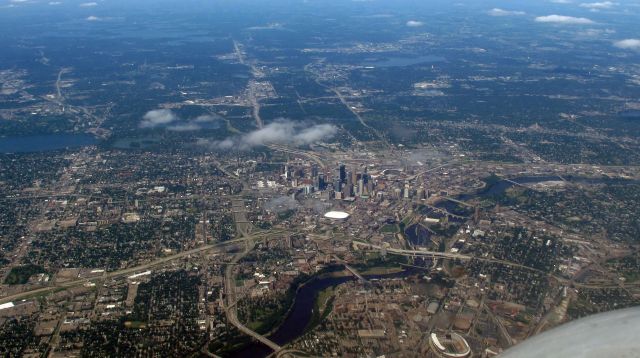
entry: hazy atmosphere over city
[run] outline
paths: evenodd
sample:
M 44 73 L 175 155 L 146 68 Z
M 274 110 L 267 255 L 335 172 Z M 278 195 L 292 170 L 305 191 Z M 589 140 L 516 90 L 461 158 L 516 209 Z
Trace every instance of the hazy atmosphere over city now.
M 0 356 L 7 357 L 612 357 L 640 357 L 640 71 L 640 1 L 548 0 L 499 1 L 381 0 L 0 0 Z

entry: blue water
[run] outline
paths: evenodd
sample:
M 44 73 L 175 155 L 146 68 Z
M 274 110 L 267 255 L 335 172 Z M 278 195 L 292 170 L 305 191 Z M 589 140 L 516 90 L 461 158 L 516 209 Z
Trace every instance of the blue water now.
M 424 55 L 426 56 L 412 57 L 395 57 L 385 58 L 377 60 L 368 60 L 362 63 L 363 66 L 384 67 L 403 67 L 426 63 L 430 63 L 443 62 L 447 60 L 443 57 L 431 55 Z
M 43 135 L 17 137 L 8 137 L 4 138 L 0 137 L 0 153 L 17 153 L 44 152 L 94 145 L 98 143 L 98 139 L 88 134 L 49 134 Z
M 640 119 L 640 110 L 628 110 L 626 111 L 620 112 L 619 115 L 620 117 L 630 119 Z
M 274 333 L 267 338 L 280 345 L 285 345 L 301 336 L 304 332 L 312 317 L 316 299 L 319 292 L 329 287 L 339 285 L 356 279 L 351 276 L 342 277 L 316 278 L 300 287 L 298 291 L 292 308 L 283 322 Z M 272 353 L 271 349 L 260 343 L 254 342 L 229 355 L 236 358 L 258 358 L 265 357 Z M 366 278 L 370 280 L 389 278 L 407 277 L 417 271 L 410 269 L 398 273 L 378 275 L 365 275 Z

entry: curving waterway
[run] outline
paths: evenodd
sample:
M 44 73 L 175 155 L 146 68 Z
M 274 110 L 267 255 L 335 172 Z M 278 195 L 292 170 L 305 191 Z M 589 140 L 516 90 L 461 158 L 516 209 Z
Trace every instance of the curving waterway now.
M 356 279 L 351 276 L 339 277 L 315 278 L 300 287 L 298 291 L 292 308 L 283 323 L 279 326 L 275 332 L 268 336 L 270 340 L 281 346 L 286 345 L 304 334 L 305 330 L 313 317 L 313 310 L 315 306 L 315 301 L 319 293 L 326 288 L 339 285 Z M 265 357 L 272 353 L 272 350 L 263 344 L 257 342 L 253 342 L 248 345 L 230 354 L 230 357 L 254 358 Z M 364 275 L 368 279 L 377 279 L 406 277 L 417 271 L 411 270 L 406 270 L 398 273 L 383 275 Z
M 293 305 L 283 323 L 268 338 L 282 347 L 303 335 L 313 316 L 313 311 L 317 295 L 323 290 L 332 286 L 337 286 L 346 282 L 355 280 L 353 276 L 343 277 L 315 278 L 300 287 L 298 291 Z M 558 176 L 526 176 L 505 180 L 501 180 L 476 193 L 458 195 L 456 199 L 464 201 L 479 197 L 488 197 L 500 195 L 513 186 L 519 184 L 523 185 L 554 181 L 566 181 L 576 183 L 592 184 L 611 183 L 639 183 L 635 180 L 600 178 L 572 177 L 566 176 L 562 178 Z M 236 351 L 229 354 L 230 357 L 253 358 L 265 357 L 272 353 L 271 349 L 258 342 L 253 342 Z M 409 270 L 387 275 L 366 275 L 366 279 L 374 279 L 406 277 L 416 272 L 412 270 Z M 454 206 L 457 204 L 444 200 L 440 205 L 444 207 L 450 205 Z

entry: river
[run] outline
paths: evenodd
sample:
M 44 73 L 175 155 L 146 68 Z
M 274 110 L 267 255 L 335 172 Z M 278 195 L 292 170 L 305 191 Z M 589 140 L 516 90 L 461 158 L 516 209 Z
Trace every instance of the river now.
M 312 319 L 315 300 L 319 292 L 329 287 L 339 285 L 355 279 L 352 276 L 345 277 L 315 278 L 305 284 L 298 290 L 294 304 L 284 322 L 268 338 L 282 347 L 303 335 L 306 327 Z M 502 194 L 516 183 L 525 185 L 544 182 L 565 180 L 571 182 L 590 184 L 598 184 L 606 182 L 624 182 L 635 183 L 639 181 L 616 179 L 576 177 L 566 176 L 562 178 L 558 176 L 526 176 L 505 180 L 500 180 L 489 187 L 472 194 L 463 194 L 456 197 L 456 199 L 464 201 L 479 197 L 489 197 Z M 265 357 L 273 352 L 261 343 L 253 342 L 228 356 L 235 357 L 245 357 L 250 358 Z M 366 279 L 374 279 L 400 277 L 406 277 L 416 272 L 408 270 L 399 273 L 387 275 L 367 275 Z M 448 201 L 443 201 L 436 206 L 446 208 L 450 205 L 454 206 L 458 204 Z
M 549 176 L 527 176 L 519 177 L 507 180 L 501 180 L 487 188 L 481 190 L 474 194 L 464 194 L 456 196 L 456 199 L 464 201 L 479 197 L 490 197 L 503 194 L 508 189 L 518 184 L 526 185 L 554 181 L 564 181 L 572 183 L 576 183 L 592 185 L 608 183 L 611 184 L 638 184 L 638 180 L 625 179 L 601 177 L 566 176 L 562 177 L 558 176 L 553 175 Z
M 329 287 L 339 285 L 355 279 L 352 275 L 343 277 L 315 278 L 303 285 L 298 291 L 293 306 L 285 319 L 275 332 L 268 336 L 270 340 L 281 346 L 283 346 L 303 335 L 305 329 L 311 320 L 313 315 L 313 310 L 317 295 L 323 290 Z M 272 353 L 271 349 L 261 343 L 253 342 L 237 351 L 230 354 L 230 357 L 252 358 L 265 357 Z M 387 275 L 366 275 L 365 278 L 374 280 L 377 279 L 389 278 L 406 277 L 416 272 L 413 270 L 406 270 L 401 272 Z

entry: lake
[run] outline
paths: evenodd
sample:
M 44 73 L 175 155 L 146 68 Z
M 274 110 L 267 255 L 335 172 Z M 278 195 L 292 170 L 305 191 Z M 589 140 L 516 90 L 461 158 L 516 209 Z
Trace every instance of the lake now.
M 86 134 L 48 134 L 41 135 L 14 137 L 0 137 L 0 153 L 19 153 L 44 152 L 95 145 L 98 143 L 98 139 L 92 135 Z
M 361 65 L 365 66 L 380 67 L 403 67 L 421 64 L 426 63 L 430 63 L 445 62 L 446 60 L 444 57 L 432 55 L 424 55 L 426 56 L 412 57 L 392 57 L 386 58 L 365 60 Z

